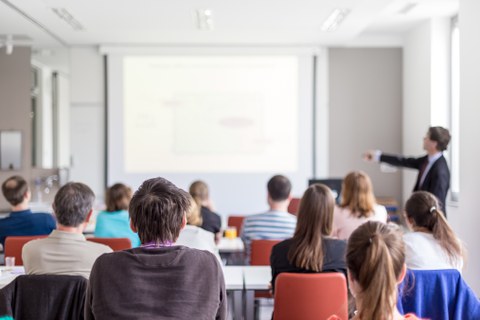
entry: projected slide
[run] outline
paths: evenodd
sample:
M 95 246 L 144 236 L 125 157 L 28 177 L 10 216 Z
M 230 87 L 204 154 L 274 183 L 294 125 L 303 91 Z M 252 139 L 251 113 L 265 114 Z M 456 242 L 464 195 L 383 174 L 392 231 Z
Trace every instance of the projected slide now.
M 124 124 L 124 167 L 126 173 L 171 172 L 289 172 L 298 170 L 298 58 L 289 56 L 128 56 L 123 59 Z

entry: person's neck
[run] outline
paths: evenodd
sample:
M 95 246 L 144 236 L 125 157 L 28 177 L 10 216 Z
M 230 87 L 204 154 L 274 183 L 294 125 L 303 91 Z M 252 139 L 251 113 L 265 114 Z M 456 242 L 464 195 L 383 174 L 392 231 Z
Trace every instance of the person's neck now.
M 83 223 L 76 227 L 65 226 L 58 223 L 57 224 L 57 230 L 60 231 L 69 233 L 82 234 L 85 228 L 85 223 Z
M 289 202 L 288 200 L 285 200 L 281 201 L 277 201 L 279 202 L 271 201 L 270 200 L 269 207 L 270 205 L 270 210 L 275 211 L 280 211 L 287 212 L 288 208 Z
M 432 233 L 432 232 L 425 227 L 413 226 L 412 229 L 415 232 Z
M 28 202 L 23 202 L 19 204 L 11 207 L 12 211 L 23 211 L 29 209 L 29 207 Z

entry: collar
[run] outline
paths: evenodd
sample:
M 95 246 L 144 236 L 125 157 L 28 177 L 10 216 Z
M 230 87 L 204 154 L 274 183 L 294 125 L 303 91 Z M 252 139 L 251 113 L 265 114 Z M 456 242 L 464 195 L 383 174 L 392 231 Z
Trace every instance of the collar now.
M 86 241 L 85 235 L 76 233 L 61 231 L 57 230 L 53 230 L 50 234 L 49 237 L 52 238 L 64 239 L 81 240 Z
M 30 209 L 26 209 L 26 210 L 17 211 L 13 211 L 9 214 L 12 215 L 17 216 L 33 214 L 31 210 Z
M 438 152 L 436 153 L 428 156 L 428 162 L 431 163 L 432 163 L 439 159 L 443 154 L 443 152 Z

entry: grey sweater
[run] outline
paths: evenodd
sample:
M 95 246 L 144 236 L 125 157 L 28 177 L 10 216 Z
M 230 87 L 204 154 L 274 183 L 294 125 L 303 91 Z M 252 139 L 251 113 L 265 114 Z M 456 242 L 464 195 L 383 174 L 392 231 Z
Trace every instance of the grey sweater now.
M 102 255 L 98 258 L 93 267 L 88 286 L 85 307 L 85 319 L 189 319 L 226 319 L 227 307 L 224 278 L 221 267 L 214 255 L 206 251 L 202 251 L 181 246 L 150 249 L 136 248 Z

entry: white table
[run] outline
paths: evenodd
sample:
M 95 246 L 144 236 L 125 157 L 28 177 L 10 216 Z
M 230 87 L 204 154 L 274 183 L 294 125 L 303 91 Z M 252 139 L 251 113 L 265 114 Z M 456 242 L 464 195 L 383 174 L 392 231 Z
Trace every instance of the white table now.
M 217 249 L 218 248 L 220 253 L 225 253 L 244 252 L 244 249 L 245 250 L 243 241 L 239 237 L 232 239 L 222 237 L 217 245 Z
M 3 266 L 0 269 L 1 274 L 0 275 L 0 289 L 4 287 L 14 280 L 17 276 L 25 274 L 25 271 L 23 266 L 16 266 L 12 268 L 8 268 Z
M 232 312 L 233 316 L 233 320 L 242 319 L 243 307 L 243 301 L 244 279 L 244 274 L 242 266 L 223 266 L 223 270 L 226 288 L 227 291 L 231 293 L 232 298 L 229 304 L 229 308 Z
M 264 290 L 266 291 L 270 289 L 271 274 L 271 270 L 270 266 L 243 266 L 244 275 L 245 295 L 245 319 L 247 320 L 254 319 L 254 310 L 255 290 Z

